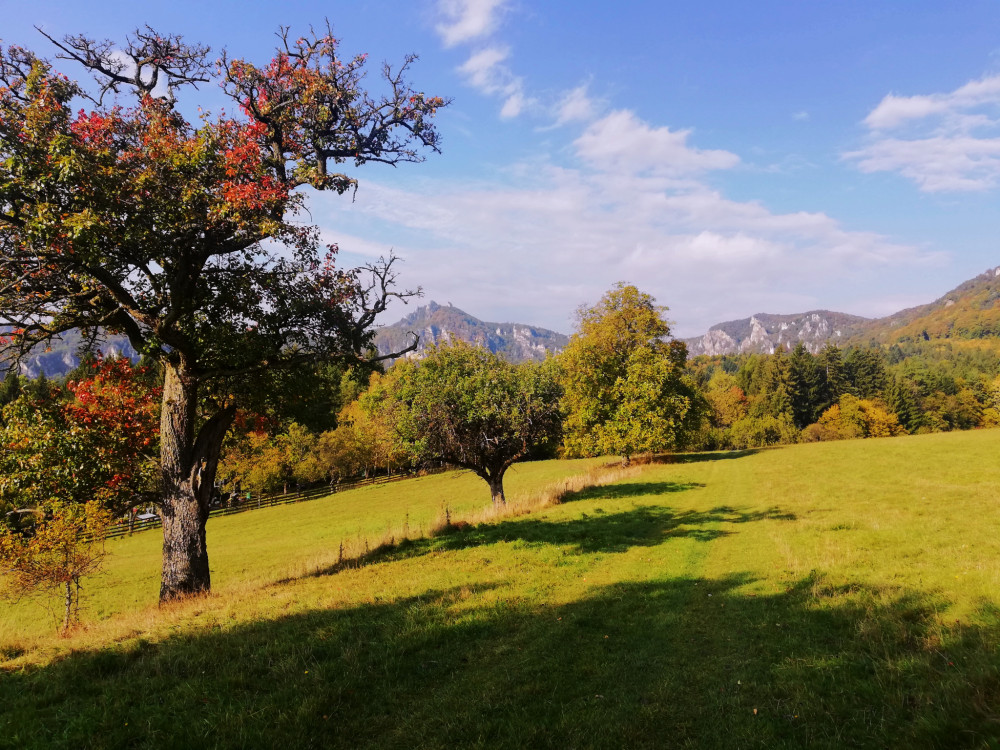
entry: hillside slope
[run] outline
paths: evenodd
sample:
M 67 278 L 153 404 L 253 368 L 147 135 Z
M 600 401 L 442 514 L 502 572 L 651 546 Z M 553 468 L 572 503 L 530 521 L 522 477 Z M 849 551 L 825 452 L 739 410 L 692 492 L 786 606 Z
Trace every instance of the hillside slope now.
M 415 540 L 358 568 L 335 568 L 339 535 L 355 526 L 344 514 L 370 519 L 371 495 L 335 498 L 225 518 L 212 527 L 214 594 L 156 608 L 154 578 L 139 595 L 119 597 L 130 613 L 104 619 L 96 604 L 85 614 L 91 625 L 64 637 L 0 641 L 0 746 L 21 748 L 138 747 L 515 748 L 728 747 L 783 748 L 992 747 L 1000 740 L 996 717 L 1000 684 L 997 504 L 999 429 L 875 440 L 819 443 L 741 454 L 681 456 L 614 485 L 586 490 L 540 513 L 456 528 L 433 539 Z M 458 500 L 465 491 L 462 476 L 438 475 L 385 491 L 383 510 L 398 520 L 417 507 L 411 490 L 434 484 L 421 507 Z M 155 535 L 112 544 L 108 573 L 134 578 L 159 562 Z
M 963 283 L 931 303 L 903 310 L 888 317 L 872 321 L 861 333 L 868 338 L 888 344 L 908 341 L 942 339 L 971 339 L 994 338 L 1000 336 L 1000 307 L 997 303 L 1000 298 L 1000 266 L 989 270 Z
M 1000 349 L 1000 267 L 990 269 L 958 286 L 931 303 L 903 310 L 886 317 L 874 319 L 823 310 L 788 315 L 758 314 L 748 318 L 713 325 L 705 335 L 684 340 L 691 355 L 718 355 L 754 352 L 772 354 L 779 345 L 791 350 L 800 340 L 810 352 L 816 353 L 829 343 L 839 346 L 864 345 L 873 340 L 886 345 L 911 341 L 943 339 L 986 340 Z

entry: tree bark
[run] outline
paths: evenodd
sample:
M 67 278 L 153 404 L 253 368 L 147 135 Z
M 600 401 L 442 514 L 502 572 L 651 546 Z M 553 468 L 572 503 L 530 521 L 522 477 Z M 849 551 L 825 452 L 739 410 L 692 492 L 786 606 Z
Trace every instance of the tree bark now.
M 194 437 L 198 394 L 198 379 L 183 372 L 183 368 L 167 363 L 161 417 L 161 471 L 163 487 L 162 514 L 164 541 L 160 596 L 160 602 L 209 591 L 211 584 L 205 529 L 222 441 L 232 419 L 234 409 L 228 406 L 208 420 Z
M 503 486 L 503 472 L 499 473 L 487 478 L 491 493 L 492 500 L 494 507 L 498 507 L 506 505 L 506 501 Z
M 72 593 L 72 585 L 70 580 L 65 580 L 65 609 L 62 633 L 64 634 L 68 633 L 72 618 L 72 606 L 73 602 Z

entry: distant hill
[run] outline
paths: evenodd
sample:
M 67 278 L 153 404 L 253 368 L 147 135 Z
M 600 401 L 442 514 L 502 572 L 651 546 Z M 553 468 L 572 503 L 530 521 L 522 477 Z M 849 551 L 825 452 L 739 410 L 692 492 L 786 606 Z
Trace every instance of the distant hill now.
M 43 373 L 48 377 L 64 376 L 80 363 L 79 353 L 82 343 L 82 335 L 76 330 L 61 334 L 60 339 L 52 342 L 48 349 L 37 348 L 21 362 L 19 373 L 33 379 Z M 135 361 L 139 358 L 126 337 L 122 336 L 110 336 L 99 348 L 105 356 L 125 355 Z
M 412 339 L 410 331 L 421 337 L 415 355 L 419 357 L 428 346 L 452 341 L 457 339 L 476 344 L 501 355 L 512 362 L 539 361 L 544 359 L 547 352 L 557 353 L 568 343 L 568 336 L 546 329 L 518 323 L 504 323 L 484 322 L 451 305 L 444 306 L 432 301 L 396 323 L 381 329 L 376 333 L 375 342 L 380 354 L 389 354 L 405 348 Z
M 715 324 L 702 336 L 685 339 L 690 356 L 744 353 L 773 353 L 780 344 L 791 350 L 800 341 L 814 354 L 830 342 L 838 346 L 862 345 L 874 340 L 886 346 L 903 342 L 944 340 L 981 341 L 980 345 L 1000 347 L 1000 265 L 970 279 L 931 303 L 907 309 L 886 317 L 874 319 L 825 310 L 786 315 L 760 313 L 744 319 Z M 380 354 L 388 354 L 408 346 L 411 331 L 421 336 L 416 356 L 420 356 L 427 346 L 458 339 L 477 344 L 514 362 L 543 360 L 547 352 L 561 352 L 570 338 L 564 334 L 526 324 L 485 322 L 453 306 L 430 302 L 396 323 L 377 330 L 375 342 Z M 30 377 L 64 375 L 79 363 L 80 333 L 70 331 L 47 351 L 38 351 L 22 363 L 21 372 Z M 125 337 L 110 337 L 101 348 L 105 355 L 123 354 L 137 360 L 136 354 Z
M 791 350 L 800 340 L 810 352 L 816 353 L 828 343 L 840 346 L 866 343 L 873 340 L 886 345 L 910 341 L 944 339 L 996 339 L 1000 348 L 1000 267 L 995 267 L 965 282 L 933 302 L 904 310 L 883 318 L 869 319 L 848 314 L 821 310 L 789 315 L 758 314 L 749 318 L 721 323 L 711 327 L 705 335 L 685 340 L 690 356 L 732 354 L 748 352 L 773 353 L 780 344 Z
M 904 310 L 887 317 L 872 322 L 865 331 L 866 337 L 888 344 L 908 341 L 942 339 L 968 340 L 1000 337 L 1000 268 L 995 267 L 965 282 L 933 302 Z
M 375 341 L 380 354 L 388 354 L 406 347 L 411 339 L 409 331 L 420 335 L 420 343 L 416 355 L 420 356 L 427 346 L 458 339 L 483 346 L 513 362 L 542 361 L 548 352 L 558 353 L 566 344 L 569 336 L 546 329 L 518 323 L 500 323 L 484 322 L 453 306 L 444 306 L 433 302 L 419 308 L 398 322 L 378 330 Z M 42 373 L 49 377 L 63 376 L 79 364 L 80 332 L 72 331 L 65 334 L 46 351 L 38 350 L 22 362 L 20 373 L 33 378 Z M 120 336 L 110 336 L 101 348 L 105 355 L 125 354 L 134 360 L 138 358 L 127 339 Z

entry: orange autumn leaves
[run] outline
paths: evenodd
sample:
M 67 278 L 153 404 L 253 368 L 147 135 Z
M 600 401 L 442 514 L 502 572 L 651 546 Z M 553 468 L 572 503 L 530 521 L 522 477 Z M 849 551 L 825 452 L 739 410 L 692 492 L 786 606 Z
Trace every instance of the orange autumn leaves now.
M 158 435 L 158 390 L 145 382 L 146 370 L 134 367 L 127 359 L 97 360 L 90 367 L 86 376 L 50 390 L 47 398 L 33 399 L 24 395 L 4 409 L 0 426 L 0 510 L 4 511 L 0 528 L 0 569 L 5 575 L 4 585 L 16 596 L 38 592 L 56 591 L 64 600 L 63 630 L 68 628 L 77 615 L 81 578 L 98 570 L 103 558 L 103 538 L 113 518 L 150 495 L 156 484 L 156 467 L 151 458 Z
M 88 377 L 69 382 L 65 390 L 56 389 L 51 398 L 38 403 L 24 396 L 5 408 L 0 433 L 0 507 L 45 509 L 54 503 L 84 503 L 93 501 L 115 513 L 121 513 L 156 486 L 156 468 L 150 457 L 155 454 L 159 424 L 159 388 L 150 387 L 144 380 L 145 372 L 125 359 L 97 360 Z

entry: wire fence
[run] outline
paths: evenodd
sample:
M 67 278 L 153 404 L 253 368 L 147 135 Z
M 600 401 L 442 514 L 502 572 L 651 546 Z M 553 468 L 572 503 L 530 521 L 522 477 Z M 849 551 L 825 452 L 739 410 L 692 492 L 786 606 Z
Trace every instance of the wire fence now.
M 209 517 L 226 516 L 275 506 L 296 503 L 326 497 L 336 493 L 367 486 L 386 484 L 416 477 L 416 473 L 402 473 L 333 484 L 324 484 L 296 492 L 253 495 L 249 493 L 233 493 L 228 501 L 221 505 L 216 505 L 210 509 Z M 138 532 L 162 527 L 162 520 L 157 517 L 131 522 L 126 520 L 112 525 L 108 530 L 107 538 L 121 537 Z M 451 470 L 451 466 L 424 470 L 418 475 L 436 474 Z

